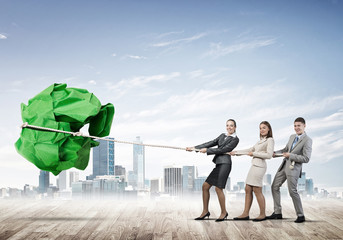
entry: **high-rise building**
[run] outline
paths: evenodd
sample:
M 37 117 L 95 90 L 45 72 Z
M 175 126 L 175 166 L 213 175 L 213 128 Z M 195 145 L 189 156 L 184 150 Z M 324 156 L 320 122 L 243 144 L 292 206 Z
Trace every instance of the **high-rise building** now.
M 96 178 L 96 176 L 110 175 L 114 175 L 114 165 L 115 161 L 114 156 L 114 142 L 103 140 L 99 140 L 100 144 L 99 146 L 93 148 L 93 178 Z M 113 138 L 109 138 L 107 139 L 112 139 L 113 141 Z
M 70 181 L 67 181 L 67 177 L 69 177 L 68 172 L 67 174 L 67 170 L 63 170 L 65 171 L 60 172 L 58 176 L 58 185 L 59 191 L 61 191 L 66 190 L 68 186 L 67 187 L 67 183 Z
M 265 174 L 263 180 L 264 184 L 267 185 L 271 185 L 271 174 Z
M 134 144 L 133 147 L 133 169 L 134 173 L 136 176 L 137 182 L 136 187 L 134 184 L 133 187 L 139 189 L 144 189 L 145 187 L 145 150 L 144 146 L 136 144 Z M 133 142 L 141 144 L 144 143 L 141 141 L 139 136 L 137 136 L 135 141 Z
M 227 191 L 231 191 L 231 180 L 230 175 L 227 180 L 227 182 L 225 188 Z
M 50 181 L 49 180 L 49 172 L 41 170 L 40 172 L 39 179 L 39 193 L 46 193 L 48 188 L 49 188 Z
M 128 171 L 128 184 L 130 187 L 131 185 L 134 190 L 137 186 L 137 177 L 134 172 L 135 171 Z
M 117 176 L 121 176 L 125 175 L 124 176 L 126 175 L 126 171 L 125 168 L 120 165 L 115 165 L 115 175 Z
M 194 188 L 194 181 L 197 176 L 197 170 L 195 166 L 183 166 L 182 171 L 182 188 L 184 193 L 187 192 L 192 192 Z
M 201 177 L 197 177 L 194 182 L 194 190 L 195 192 L 199 192 L 202 191 L 202 186 L 205 181 L 206 181 L 207 177 L 205 176 Z
M 79 180 L 79 172 L 70 171 L 69 174 L 69 187 L 72 187 L 72 183 L 74 182 L 78 182 Z
M 244 190 L 245 188 L 245 182 L 237 182 L 238 187 L 239 185 L 239 190 Z
M 305 192 L 306 190 L 306 174 L 307 173 L 303 172 L 302 171 L 301 178 L 298 179 L 298 192 Z
M 165 167 L 164 170 L 164 180 L 165 192 L 171 195 L 172 196 L 177 196 L 181 195 L 182 191 L 182 180 L 181 167 L 171 166 L 169 167 Z
M 152 194 L 161 193 L 162 191 L 162 178 L 157 178 L 155 179 L 151 179 L 150 184 L 151 188 L 150 186 L 150 191 Z
M 312 195 L 314 195 L 314 190 L 313 179 L 309 178 L 311 179 L 306 179 L 306 190 L 307 194 Z

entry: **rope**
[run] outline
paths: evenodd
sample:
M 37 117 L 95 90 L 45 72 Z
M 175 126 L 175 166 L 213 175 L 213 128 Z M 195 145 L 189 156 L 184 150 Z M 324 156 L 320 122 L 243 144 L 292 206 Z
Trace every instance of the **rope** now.
M 44 131 L 61 133 L 68 134 L 75 136 L 79 136 L 86 137 L 99 140 L 103 140 L 113 142 L 127 144 L 138 145 L 152 147 L 162 148 L 166 148 L 180 150 L 186 150 L 186 148 L 171 146 L 162 145 L 150 144 L 146 144 L 134 142 L 124 141 L 99 137 L 88 135 L 86 135 L 81 132 L 73 132 L 55 129 L 51 128 L 37 126 L 31 125 L 30 126 L 27 122 L 22 124 L 21 128 L 28 128 L 28 129 Z M 194 151 L 198 152 L 201 150 L 199 149 L 193 149 Z

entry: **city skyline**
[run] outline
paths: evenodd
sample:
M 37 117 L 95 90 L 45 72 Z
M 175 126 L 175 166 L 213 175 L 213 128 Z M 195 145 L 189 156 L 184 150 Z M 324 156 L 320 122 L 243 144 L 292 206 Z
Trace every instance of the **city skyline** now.
M 310 162 L 303 165 L 303 170 L 324 188 L 342 187 L 343 177 L 339 170 L 343 168 L 343 87 L 341 63 L 343 59 L 343 32 L 341 28 L 343 1 L 257 1 L 237 2 L 233 1 L 141 2 L 86 2 L 77 0 L 72 2 L 49 2 L 40 0 L 33 2 L 4 1 L 0 10 L 0 64 L 1 76 L 0 105 L 2 112 L 0 131 L 0 187 L 22 187 L 26 184 L 38 186 L 39 169 L 15 152 L 14 144 L 19 137 L 21 123 L 20 104 L 24 103 L 50 85 L 56 82 L 65 82 L 70 87 L 84 88 L 94 93 L 102 103 L 112 102 L 116 108 L 110 138 L 131 141 L 140 135 L 145 143 L 184 147 L 196 145 L 214 139 L 225 130 L 226 119 L 233 118 L 237 123 L 237 134 L 240 140 L 236 150 L 253 146 L 259 139 L 259 123 L 264 120 L 270 121 L 273 131 L 276 150 L 283 148 L 294 131 L 292 126 L 295 118 L 301 116 L 307 120 L 306 132 L 313 140 L 313 150 Z M 160 177 L 164 167 L 170 165 L 196 165 L 200 176 L 207 176 L 214 167 L 211 157 L 202 154 L 177 150 L 145 147 L 145 178 L 151 179 Z M 231 174 L 232 182 L 244 181 L 251 164 L 251 158 L 234 156 Z M 115 144 L 115 164 L 133 170 L 133 153 L 131 145 Z M 267 160 L 268 172 L 274 175 L 281 162 L 281 158 Z M 78 171 L 80 179 L 92 174 L 92 156 L 89 165 L 84 171 Z

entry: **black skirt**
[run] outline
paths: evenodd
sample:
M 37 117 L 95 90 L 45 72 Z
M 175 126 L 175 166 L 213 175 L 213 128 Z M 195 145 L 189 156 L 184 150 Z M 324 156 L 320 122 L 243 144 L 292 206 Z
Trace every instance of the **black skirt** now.
M 216 166 L 212 171 L 206 180 L 207 183 L 211 185 L 215 186 L 219 188 L 224 189 L 226 185 L 227 180 L 231 170 L 231 164 L 216 164 Z

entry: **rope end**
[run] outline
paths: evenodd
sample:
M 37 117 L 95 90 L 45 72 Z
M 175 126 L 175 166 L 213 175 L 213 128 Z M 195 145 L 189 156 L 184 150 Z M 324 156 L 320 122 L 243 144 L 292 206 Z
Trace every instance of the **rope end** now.
M 28 122 L 26 122 L 22 124 L 21 127 L 22 128 L 26 128 L 28 126 Z

